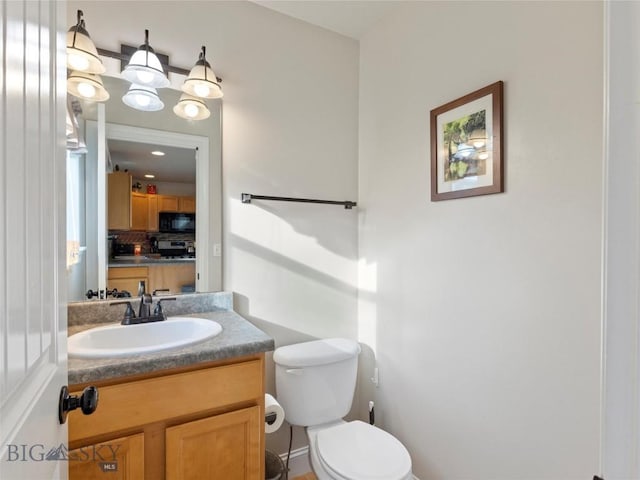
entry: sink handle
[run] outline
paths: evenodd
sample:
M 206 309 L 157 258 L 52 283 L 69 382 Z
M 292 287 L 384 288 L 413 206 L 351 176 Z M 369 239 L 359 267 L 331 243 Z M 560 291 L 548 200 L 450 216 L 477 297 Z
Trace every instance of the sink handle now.
M 119 302 L 114 302 L 110 303 L 110 306 L 127 304 L 125 305 L 127 305 L 122 322 L 120 323 L 123 325 L 129 325 L 133 319 L 137 318 L 133 309 L 130 301 L 117 301 Z
M 94 290 L 90 289 L 86 292 L 85 296 L 90 300 L 94 297 L 99 297 L 99 293 L 98 290 Z
M 163 314 L 162 307 L 161 303 L 164 301 L 174 301 L 177 299 L 174 297 L 167 297 L 165 298 L 160 298 L 157 302 L 156 306 L 154 310 L 154 316 L 157 315 L 161 315 Z
M 114 288 L 111 290 L 110 291 L 107 287 L 105 294 L 106 292 L 106 297 L 113 296 L 115 299 L 117 296 L 118 290 L 115 288 Z
M 84 415 L 90 415 L 97 409 L 98 403 L 98 391 L 97 387 L 93 386 L 86 387 L 80 397 L 73 395 L 69 395 L 68 387 L 66 385 L 61 388 L 59 400 L 58 412 L 59 414 L 59 423 L 62 424 L 66 423 L 67 413 L 80 407 Z

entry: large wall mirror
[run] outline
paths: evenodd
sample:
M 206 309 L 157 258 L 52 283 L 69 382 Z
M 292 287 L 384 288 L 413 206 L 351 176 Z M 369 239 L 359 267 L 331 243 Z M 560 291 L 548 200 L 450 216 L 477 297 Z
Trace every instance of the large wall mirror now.
M 92 291 L 109 298 L 108 293 L 136 296 L 139 282 L 144 280 L 147 291 L 159 290 L 172 295 L 196 291 L 216 291 L 221 289 L 221 100 L 208 100 L 211 116 L 205 120 L 189 121 L 175 115 L 172 110 L 181 93 L 170 88 L 158 90 L 165 107 L 159 112 L 142 112 L 129 107 L 121 101 L 130 84 L 119 78 L 104 76 L 103 80 L 110 97 L 106 103 L 75 102 L 80 142 L 79 148 L 68 150 L 68 238 L 80 247 L 69 263 L 68 278 L 69 301 L 87 301 L 87 292 Z

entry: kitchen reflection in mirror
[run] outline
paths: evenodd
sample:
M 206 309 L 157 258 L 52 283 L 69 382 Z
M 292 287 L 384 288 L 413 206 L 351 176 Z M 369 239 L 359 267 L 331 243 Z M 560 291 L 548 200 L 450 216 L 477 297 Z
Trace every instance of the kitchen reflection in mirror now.
M 218 251 L 221 236 L 220 121 L 220 100 L 213 101 L 211 118 L 198 122 L 190 122 L 174 115 L 171 108 L 181 93 L 170 89 L 159 90 L 166 108 L 159 112 L 139 112 L 128 107 L 120 100 L 128 85 L 120 79 L 105 77 L 105 85 L 112 97 L 104 106 L 73 100 L 77 119 L 76 132 L 68 141 L 67 203 L 68 207 L 68 287 L 70 301 L 137 296 L 140 281 L 144 282 L 146 291 L 172 295 L 197 291 L 216 291 L 221 287 L 221 261 L 211 252 Z

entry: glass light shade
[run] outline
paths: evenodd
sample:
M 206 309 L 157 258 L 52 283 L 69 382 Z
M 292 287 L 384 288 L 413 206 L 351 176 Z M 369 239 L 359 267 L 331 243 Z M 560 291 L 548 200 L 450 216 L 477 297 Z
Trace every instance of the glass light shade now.
M 200 63 L 203 61 L 199 61 L 192 69 L 182 86 L 182 90 L 188 94 L 196 97 L 213 99 L 223 97 L 223 93 L 215 75 L 208 62 Z
M 122 97 L 122 101 L 131 108 L 142 111 L 158 111 L 164 109 L 164 104 L 158 95 L 155 89 L 144 85 L 132 84 L 127 93 Z
M 161 63 L 148 42 L 148 30 L 145 30 L 145 42 L 132 56 L 128 64 L 122 73 L 125 79 L 135 84 L 142 85 L 154 88 L 163 88 L 169 86 L 170 82 L 163 70 Z
M 68 93 L 80 98 L 91 101 L 99 102 L 103 102 L 109 99 L 110 95 L 104 87 L 102 80 L 100 76 L 78 71 L 72 71 L 67 78 L 67 89 Z
M 217 78 L 210 65 L 206 60 L 206 47 L 202 46 L 199 58 L 195 65 L 191 70 L 187 78 L 182 85 L 182 90 L 186 93 L 192 96 L 202 98 L 208 98 L 213 99 L 222 97 L 223 93 L 219 84 Z
M 67 68 L 70 70 L 80 71 L 93 74 L 100 74 L 104 73 L 106 69 L 98 55 L 97 50 L 87 31 L 84 27 L 84 20 L 81 19 L 82 15 L 81 10 L 78 13 L 78 24 L 73 26 L 68 30 L 66 40 L 67 62 Z
M 174 113 L 180 117 L 189 120 L 202 120 L 207 118 L 210 116 L 210 112 L 206 105 L 203 101 L 196 97 L 191 96 L 187 94 L 182 94 L 178 103 L 173 108 Z

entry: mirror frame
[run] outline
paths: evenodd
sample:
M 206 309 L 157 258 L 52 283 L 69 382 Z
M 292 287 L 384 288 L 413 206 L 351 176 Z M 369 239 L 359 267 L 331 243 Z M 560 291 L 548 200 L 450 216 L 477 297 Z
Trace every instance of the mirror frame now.
M 98 121 L 86 121 L 87 144 L 90 138 L 97 139 L 97 157 L 98 162 L 97 177 L 98 208 L 97 217 L 105 220 L 98 223 L 97 238 L 105 241 L 98 241 L 97 252 L 99 289 L 107 289 L 107 276 L 108 254 L 107 250 L 106 191 L 107 174 L 106 143 L 108 139 L 122 140 L 164 146 L 187 148 L 196 150 L 196 292 L 209 292 L 217 282 L 212 278 L 210 253 L 212 249 L 210 230 L 210 202 L 211 192 L 209 187 L 210 163 L 209 137 L 111 123 L 107 123 L 100 111 L 104 111 L 104 105 L 98 105 Z

